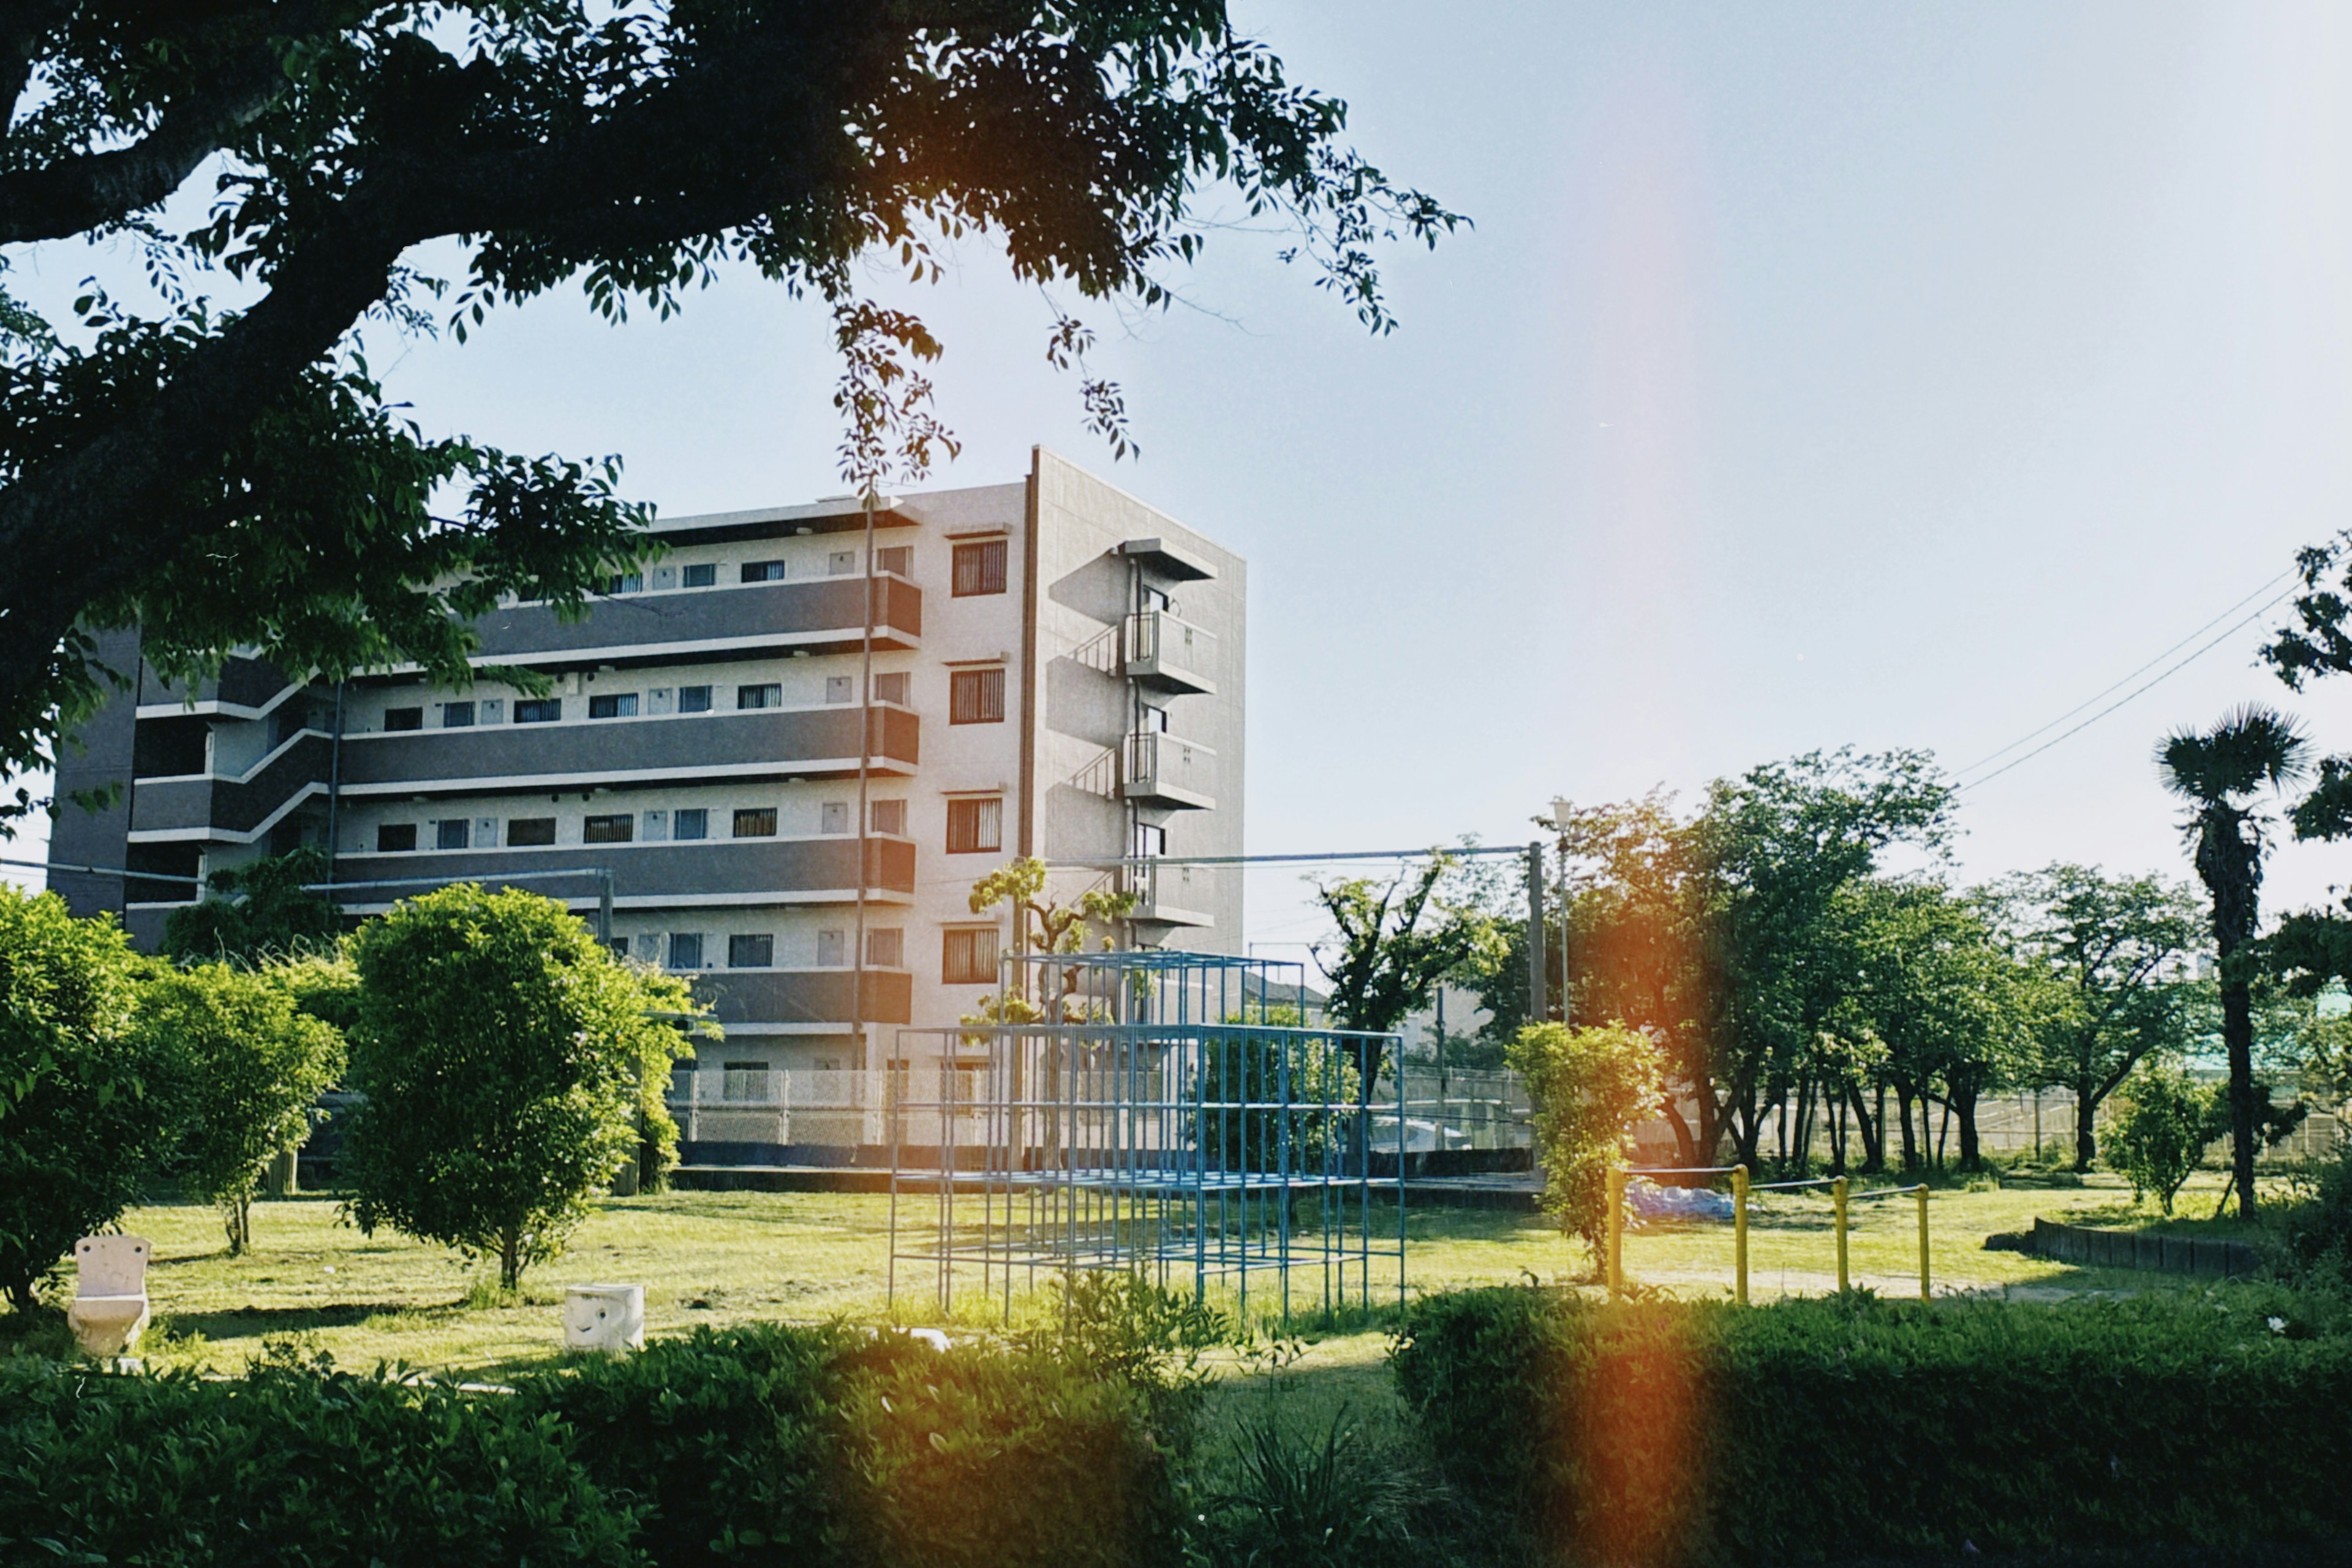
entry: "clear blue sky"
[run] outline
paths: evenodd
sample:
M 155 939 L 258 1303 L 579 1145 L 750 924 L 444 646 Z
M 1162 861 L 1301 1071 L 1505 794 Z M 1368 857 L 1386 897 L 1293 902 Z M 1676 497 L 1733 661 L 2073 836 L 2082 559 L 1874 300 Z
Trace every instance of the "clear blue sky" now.
M 948 342 L 939 399 L 965 451 L 939 483 L 1009 480 L 1041 440 L 1245 553 L 1252 563 L 1250 841 L 1266 852 L 1517 837 L 1556 793 L 1590 801 L 1706 778 L 1815 746 L 1929 746 L 1954 767 L 1975 762 L 2110 685 L 2288 567 L 2294 550 L 2352 521 L 2352 12 L 2329 4 L 1252 5 L 1239 13 L 1303 78 L 1350 100 L 1357 142 L 1387 169 L 1472 216 L 1476 230 L 1387 266 L 1402 331 L 1376 343 L 1264 234 L 1221 233 L 1173 311 L 1136 320 L 1076 305 L 1105 335 L 1097 364 L 1124 383 L 1143 456 L 1120 466 L 1081 431 L 1075 384 L 1043 363 L 1048 310 L 973 244 L 949 286 L 906 294 Z M 498 317 L 471 344 L 379 345 L 374 357 L 430 429 L 466 429 L 509 447 L 625 455 L 630 491 L 673 512 L 746 506 L 838 491 L 823 313 L 732 278 L 667 323 L 594 324 L 571 295 Z M 2252 666 L 2252 626 L 2118 713 L 1965 796 L 1962 874 L 1980 877 L 2058 858 L 2187 873 L 2147 754 L 2158 734 L 2249 698 L 2286 703 L 2331 747 L 2352 751 L 2352 680 L 2298 699 Z M 2342 849 L 2288 847 L 2273 868 L 2273 905 L 2347 879 Z M 1253 889 L 1253 935 L 1299 935 L 1286 872 Z

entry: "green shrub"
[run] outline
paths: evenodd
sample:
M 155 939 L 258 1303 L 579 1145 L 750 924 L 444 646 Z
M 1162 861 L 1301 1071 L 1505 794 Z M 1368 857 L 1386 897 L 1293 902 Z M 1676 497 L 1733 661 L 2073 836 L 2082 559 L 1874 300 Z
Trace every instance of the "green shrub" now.
M 1662 1089 L 1661 1051 L 1646 1034 L 1621 1024 L 1570 1029 L 1559 1024 L 1526 1025 L 1508 1047 L 1508 1063 L 1524 1075 L 1532 1111 L 1538 1161 L 1546 1175 L 1545 1209 L 1600 1256 L 1607 1223 L 1607 1171 L 1630 1154 L 1636 1125 L 1658 1112 Z
M 37 1284 L 55 1269 L 78 1238 L 111 1224 L 161 1167 L 177 1121 L 173 1068 L 131 1028 L 139 962 L 111 918 L 75 920 L 56 894 L 30 896 L 0 885 L 0 1289 L 19 1310 L 33 1306 Z
M 2137 1069 L 2117 1099 L 2116 1116 L 2102 1144 L 2107 1161 L 2132 1182 L 2135 1202 L 2153 1191 L 2166 1215 L 2170 1215 L 2178 1191 L 2196 1167 L 2209 1141 L 2228 1129 L 2217 1088 L 2196 1084 L 2179 1068 L 2148 1061 Z
M 2352 1532 L 2352 1497 L 2335 1479 L 2346 1408 L 2352 1407 L 2352 1341 L 2332 1304 L 2251 1289 L 2219 1300 L 2083 1300 L 2053 1305 L 1802 1300 L 1761 1309 L 1654 1304 L 1599 1306 L 1512 1289 L 1433 1298 L 1415 1307 L 1392 1359 L 1397 1383 L 1450 1480 L 1524 1527 L 1546 1549 L 1599 1562 L 1789 1563 L 1894 1553 L 2166 1544 L 2189 1546 L 2341 1538 Z
M 557 1419 L 516 1401 L 284 1363 L 232 1383 L 205 1382 L 188 1374 L 115 1377 L 26 1357 L 0 1359 L 0 1562 L 127 1563 L 151 1567 L 345 1563 L 424 1568 L 476 1563 L 638 1564 L 634 1510 L 598 1490 L 572 1458 L 570 1438 Z
M 1134 1391 L 1043 1350 L 959 1349 L 944 1354 L 900 1335 L 868 1336 L 849 1329 L 761 1325 L 655 1342 L 640 1356 L 528 1379 L 519 1392 L 524 1405 L 554 1413 L 579 1436 L 582 1462 L 603 1487 L 650 1507 L 644 1541 L 662 1568 L 732 1563 L 885 1568 L 904 1564 L 1136 1564 L 1165 1555 L 1175 1536 L 1171 1481 Z
M 509 1395 L 273 1363 L 241 1380 L 100 1376 L 30 1355 L 0 1357 L 0 1559 L 184 1563 L 513 1563 L 790 1564 L 793 1568 L 1148 1567 L 1174 1560 L 1179 1535 L 1171 1478 L 1134 1391 L 1051 1353 L 981 1346 L 941 1352 L 902 1335 L 766 1325 L 658 1342 L 628 1361 L 593 1360 L 520 1377 Z

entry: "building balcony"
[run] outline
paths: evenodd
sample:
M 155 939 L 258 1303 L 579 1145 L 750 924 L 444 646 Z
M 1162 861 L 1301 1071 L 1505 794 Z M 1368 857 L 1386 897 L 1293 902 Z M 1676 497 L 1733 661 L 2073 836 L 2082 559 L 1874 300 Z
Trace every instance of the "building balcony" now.
M 547 604 L 518 605 L 486 615 L 475 624 L 480 645 L 473 658 L 477 664 L 517 663 L 550 669 L 609 665 L 617 668 L 736 658 L 764 652 L 803 650 L 813 654 L 855 651 L 862 645 L 866 595 L 871 584 L 877 649 L 910 649 L 919 646 L 922 625 L 922 591 L 900 578 L 880 575 L 870 578 L 854 576 L 593 598 L 583 618 L 566 622 Z
M 195 774 L 136 779 L 131 793 L 129 840 L 134 844 L 179 841 L 253 842 L 309 797 L 326 795 L 333 762 L 331 737 L 306 730 L 289 738 L 242 777 Z
M 1213 694 L 1216 638 L 1213 633 L 1177 617 L 1169 612 L 1154 610 L 1130 615 L 1126 621 L 1123 668 L 1126 676 L 1150 689 L 1171 694 Z
M 722 1026 L 771 1024 L 834 1026 L 845 1032 L 853 1025 L 852 994 L 862 1001 L 862 1020 L 868 1024 L 906 1025 L 911 1021 L 911 973 L 903 970 L 866 970 L 860 973 L 845 967 L 815 970 L 710 970 L 692 974 L 696 997 L 712 1005 L 715 1017 Z
M 338 856 L 331 874 L 336 884 L 411 880 L 413 889 L 354 889 L 337 899 L 354 912 L 384 906 L 433 882 L 478 881 L 491 887 L 509 885 L 592 906 L 601 895 L 600 868 L 612 870 L 614 905 L 626 910 L 777 903 L 840 904 L 856 900 L 857 841 L 845 836 L 819 838 L 734 839 Z M 896 900 L 911 897 L 915 888 L 916 847 L 908 840 L 874 837 L 865 841 L 868 894 Z M 577 872 L 576 879 L 550 874 Z
M 858 773 L 858 707 L 843 705 L 813 709 L 736 710 L 674 717 L 486 726 L 345 736 L 341 764 L 341 794 L 349 799 L 562 791 L 585 788 L 853 777 Z M 867 711 L 871 772 L 890 776 L 909 773 L 919 760 L 919 719 L 911 710 L 877 705 Z
M 1211 774 L 1215 755 L 1210 748 L 1161 732 L 1140 732 L 1128 737 L 1126 773 L 1119 790 L 1123 798 L 1137 804 L 1166 809 L 1213 809 L 1215 805 Z
M 1206 902 L 1209 890 L 1205 881 L 1195 884 L 1192 868 L 1165 866 L 1148 860 L 1138 866 L 1130 866 L 1127 873 L 1127 889 L 1138 899 L 1127 918 L 1140 924 L 1166 927 L 1213 928 L 1214 915 L 1193 906 Z

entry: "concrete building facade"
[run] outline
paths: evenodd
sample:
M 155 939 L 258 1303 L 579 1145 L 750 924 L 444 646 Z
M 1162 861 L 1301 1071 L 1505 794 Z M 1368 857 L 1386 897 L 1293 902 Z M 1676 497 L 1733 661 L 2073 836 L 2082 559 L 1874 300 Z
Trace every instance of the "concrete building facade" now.
M 114 909 L 146 948 L 212 872 L 305 844 L 328 849 L 344 910 L 364 915 L 434 881 L 514 879 L 608 922 L 616 949 L 694 978 L 728 1030 L 699 1074 L 843 1071 L 887 1067 L 898 1026 L 951 1025 L 995 984 L 997 954 L 1015 938 L 1009 913 L 968 909 L 972 883 L 1019 854 L 1056 863 L 1049 891 L 1064 902 L 1097 885 L 1138 895 L 1126 941 L 1224 952 L 1241 951 L 1240 872 L 1153 865 L 1160 858 L 1239 855 L 1244 784 L 1245 567 L 1240 558 L 1041 447 L 1023 482 L 896 496 L 876 515 L 869 575 L 863 511 L 852 499 L 659 521 L 662 552 L 567 623 L 544 605 L 511 604 L 482 620 L 475 664 L 531 668 L 551 683 L 541 693 L 484 679 L 458 690 L 401 669 L 327 685 L 241 658 L 194 691 L 168 687 L 138 660 L 135 635 L 114 636 L 101 651 L 138 686 L 95 718 L 59 773 L 59 796 L 121 787 L 102 812 L 61 804 L 52 827 L 50 883 L 84 913 Z M 730 1098 L 716 1081 L 692 1091 L 714 1103 Z M 128 868 L 128 880 L 68 867 Z

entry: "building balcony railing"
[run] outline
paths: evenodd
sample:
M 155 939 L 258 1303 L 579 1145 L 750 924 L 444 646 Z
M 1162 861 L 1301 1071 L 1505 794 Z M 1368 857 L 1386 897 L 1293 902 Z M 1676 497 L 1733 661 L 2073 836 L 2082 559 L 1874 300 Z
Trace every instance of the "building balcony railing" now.
M 911 973 L 903 970 L 867 969 L 861 973 L 845 967 L 817 970 L 708 970 L 692 975 L 696 998 L 710 1004 L 720 1025 L 784 1024 L 836 1026 L 845 1033 L 853 1025 L 852 994 L 861 998 L 865 1024 L 907 1025 L 911 1019 Z
M 1216 689 L 1213 678 L 1217 640 L 1214 634 L 1179 618 L 1170 612 L 1155 610 L 1130 615 L 1125 623 L 1124 671 L 1128 677 L 1150 688 L 1172 694 L 1213 694 Z
M 1120 789 L 1124 798 L 1145 805 L 1173 809 L 1213 809 L 1216 804 L 1211 777 L 1215 754 L 1210 748 L 1161 732 L 1139 732 L 1128 737 L 1126 772 Z
M 609 785 L 743 782 L 856 776 L 858 767 L 858 707 L 843 705 L 818 709 L 733 710 L 688 716 L 542 724 L 514 723 L 344 737 L 340 791 L 347 798 L 559 790 Z M 867 710 L 872 771 L 887 774 L 905 773 L 919 762 L 919 719 L 912 710 L 879 706 Z
M 355 889 L 337 898 L 352 910 L 380 906 L 423 888 L 425 879 L 476 880 L 495 888 L 502 876 L 531 875 L 532 880 L 516 885 L 582 906 L 593 906 L 601 891 L 596 868 L 611 869 L 615 904 L 624 909 L 664 908 L 685 889 L 699 898 L 717 896 L 750 903 L 758 895 L 774 895 L 776 903 L 847 902 L 855 898 L 857 866 L 856 840 L 840 837 L 578 845 L 535 848 L 339 855 L 331 875 L 338 885 L 417 879 L 420 887 L 385 889 Z M 908 840 L 874 837 L 866 840 L 866 884 L 870 893 L 911 897 L 915 887 L 916 847 Z M 546 874 L 577 869 L 583 874 L 575 889 Z
M 1208 901 L 1209 888 L 1204 880 L 1196 881 L 1192 868 L 1146 861 L 1127 871 L 1127 890 L 1137 897 L 1128 918 L 1140 923 L 1171 927 L 1213 928 L 1214 916 L 1201 907 Z
M 855 650 L 862 643 L 866 595 L 872 594 L 876 647 L 904 650 L 919 647 L 922 626 L 922 591 L 902 578 L 852 576 L 671 592 L 629 594 L 593 599 L 583 618 L 566 622 L 546 604 L 518 605 L 493 612 L 477 621 L 477 663 L 520 663 L 546 668 L 603 663 L 615 667 L 734 658 L 775 647 L 822 653 Z

